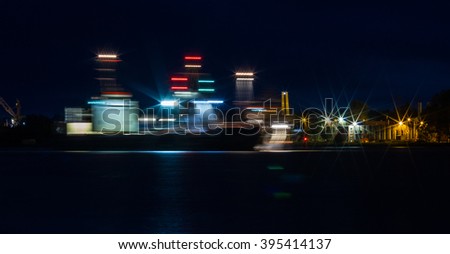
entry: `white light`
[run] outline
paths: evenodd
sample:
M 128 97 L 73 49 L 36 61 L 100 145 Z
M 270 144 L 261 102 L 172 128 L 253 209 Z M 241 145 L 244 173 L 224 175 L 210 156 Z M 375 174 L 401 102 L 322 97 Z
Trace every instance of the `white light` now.
M 201 68 L 201 65 L 185 65 L 186 68 Z
M 242 81 L 252 81 L 255 79 L 253 78 L 238 78 L 235 80 Z
M 339 123 L 342 123 L 340 124 L 344 123 L 344 118 L 343 117 L 339 117 L 338 119 Z
M 156 121 L 156 118 L 139 118 L 139 121 Z
M 175 118 L 168 118 L 166 119 L 159 119 L 159 121 L 166 121 L 171 122 L 175 121 Z
M 357 126 L 359 124 L 357 122 L 353 122 L 353 126 Z
M 205 101 L 193 101 L 194 104 L 219 104 L 223 103 L 223 100 L 209 100 Z
M 219 104 L 224 102 L 221 100 L 209 100 L 206 102 L 214 104 Z
M 181 96 L 179 97 L 183 96 L 187 97 L 192 96 L 198 94 L 195 92 L 189 92 L 178 91 L 174 92 L 175 97 L 176 96 Z
M 98 58 L 117 58 L 117 55 L 109 54 L 100 54 L 99 53 Z
M 173 100 L 165 100 L 161 101 L 161 106 L 175 106 L 177 101 Z
M 286 124 L 274 124 L 270 127 L 273 129 L 287 129 L 290 127 Z
M 255 75 L 251 72 L 236 72 L 235 75 L 238 76 L 252 76 Z

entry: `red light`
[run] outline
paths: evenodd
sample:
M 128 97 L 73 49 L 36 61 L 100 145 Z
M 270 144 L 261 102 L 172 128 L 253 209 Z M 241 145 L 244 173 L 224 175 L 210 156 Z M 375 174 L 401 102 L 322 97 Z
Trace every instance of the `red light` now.
M 187 56 L 183 59 L 188 60 L 202 60 L 202 57 L 198 56 Z
M 189 88 L 186 86 L 172 86 L 171 89 L 174 90 L 186 90 Z
M 306 141 L 309 139 L 306 137 L 305 136 L 303 140 Z
M 188 78 L 186 77 L 173 77 L 172 76 L 171 81 L 188 81 Z
M 121 62 L 121 60 L 113 59 L 106 59 L 100 58 L 102 59 L 97 59 L 97 61 L 102 62 Z

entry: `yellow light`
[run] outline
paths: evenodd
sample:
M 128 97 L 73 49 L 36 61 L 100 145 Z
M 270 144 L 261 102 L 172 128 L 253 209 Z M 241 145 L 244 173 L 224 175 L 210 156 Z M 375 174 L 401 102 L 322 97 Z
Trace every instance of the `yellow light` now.
M 422 121 L 421 120 L 420 125 L 423 125 L 425 123 Z
M 238 76 L 252 76 L 255 75 L 251 72 L 236 72 L 235 75 Z
M 411 118 L 408 118 L 407 121 L 411 121 Z
M 399 123 L 399 126 L 402 126 L 403 124 L 403 122 L 401 120 Z
M 117 58 L 117 55 L 109 54 L 100 54 L 99 53 L 98 58 Z

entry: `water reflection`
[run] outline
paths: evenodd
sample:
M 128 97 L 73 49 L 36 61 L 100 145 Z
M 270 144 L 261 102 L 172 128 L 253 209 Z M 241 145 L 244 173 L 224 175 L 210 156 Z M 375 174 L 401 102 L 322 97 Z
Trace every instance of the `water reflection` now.
M 447 227 L 442 223 L 450 211 L 441 205 L 448 195 L 448 149 L 435 149 L 409 148 L 407 154 L 403 149 L 369 148 L 363 149 L 322 149 L 270 152 L 180 151 L 7 151 L 0 153 L 0 188 L 2 208 L 0 214 L 0 233 L 249 233 L 393 233 L 404 232 L 437 233 L 446 231 Z

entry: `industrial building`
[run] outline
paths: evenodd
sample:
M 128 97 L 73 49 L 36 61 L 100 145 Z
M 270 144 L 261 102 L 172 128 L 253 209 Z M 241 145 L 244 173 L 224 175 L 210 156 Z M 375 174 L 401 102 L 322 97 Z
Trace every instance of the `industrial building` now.
M 88 104 L 90 108 L 65 108 L 65 115 L 66 129 L 68 135 L 86 134 L 105 134 L 128 133 L 139 133 L 139 106 L 138 102 L 132 100 L 132 94 L 124 90 L 117 80 L 117 64 L 122 61 L 116 53 L 102 52 L 97 55 L 95 60 L 96 62 L 97 79 L 100 87 L 100 96 L 92 97 Z

